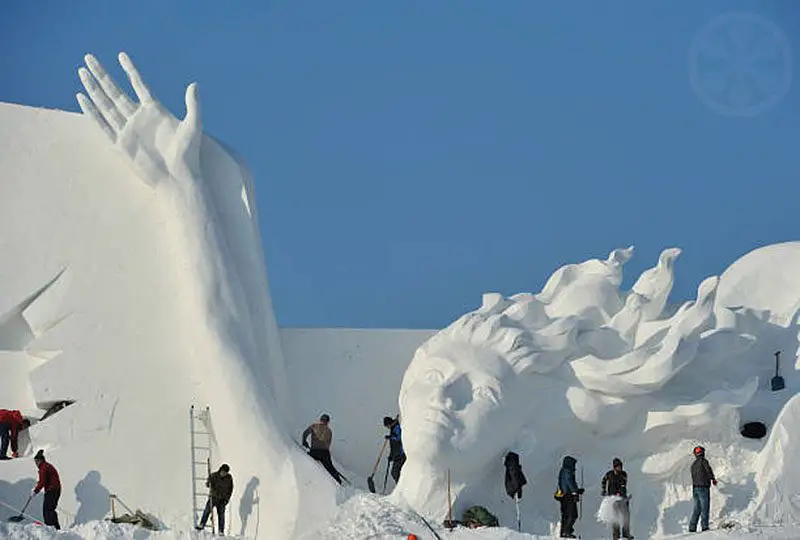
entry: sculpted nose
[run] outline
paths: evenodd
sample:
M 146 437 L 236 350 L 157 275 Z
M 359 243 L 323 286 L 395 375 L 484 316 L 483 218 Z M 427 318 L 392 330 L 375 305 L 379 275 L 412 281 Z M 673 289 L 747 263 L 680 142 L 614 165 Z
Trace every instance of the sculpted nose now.
M 430 401 L 433 405 L 446 408 L 451 409 L 453 405 L 453 401 L 448 392 L 448 387 L 445 385 L 437 385 L 433 390 L 430 397 Z

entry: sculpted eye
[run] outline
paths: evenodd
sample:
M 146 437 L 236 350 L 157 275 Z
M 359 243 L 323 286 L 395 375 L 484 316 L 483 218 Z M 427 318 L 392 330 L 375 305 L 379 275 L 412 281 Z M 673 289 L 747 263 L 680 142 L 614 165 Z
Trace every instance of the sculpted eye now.
M 432 384 L 441 384 L 445 380 L 444 376 L 440 371 L 436 370 L 429 370 L 424 377 L 425 382 Z

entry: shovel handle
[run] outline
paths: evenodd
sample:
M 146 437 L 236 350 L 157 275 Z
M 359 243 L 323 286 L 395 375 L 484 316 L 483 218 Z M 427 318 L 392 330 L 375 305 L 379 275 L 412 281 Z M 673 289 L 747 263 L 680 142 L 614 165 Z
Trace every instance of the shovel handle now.
M 373 468 L 372 473 L 370 476 L 374 476 L 377 471 L 388 441 L 384 439 L 380 452 Z

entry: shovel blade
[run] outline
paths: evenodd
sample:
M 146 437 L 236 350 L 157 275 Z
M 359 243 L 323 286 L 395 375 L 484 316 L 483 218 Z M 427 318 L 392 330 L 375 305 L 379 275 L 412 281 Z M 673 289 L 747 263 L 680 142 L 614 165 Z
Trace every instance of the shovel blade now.
M 371 493 L 376 493 L 376 489 L 374 481 L 373 476 L 369 476 L 367 479 L 368 488 Z
M 785 388 L 785 382 L 782 376 L 776 376 L 771 379 L 771 390 L 773 391 L 777 391 L 781 390 Z
M 12 516 L 8 518 L 8 521 L 11 522 L 20 522 L 24 520 L 24 516 L 22 515 L 18 515 L 16 516 Z

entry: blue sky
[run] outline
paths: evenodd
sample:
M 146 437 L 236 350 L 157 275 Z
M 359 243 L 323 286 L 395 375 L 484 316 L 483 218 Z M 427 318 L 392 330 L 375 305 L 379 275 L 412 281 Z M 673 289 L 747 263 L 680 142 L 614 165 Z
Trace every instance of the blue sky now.
M 184 87 L 191 81 L 199 82 L 206 130 L 240 151 L 255 174 L 272 290 L 280 325 L 437 328 L 479 305 L 482 292 L 538 291 L 552 271 L 565 263 L 606 256 L 612 248 L 636 244 L 637 254 L 625 268 L 628 286 L 667 246 L 683 247 L 672 300 L 693 299 L 697 284 L 758 245 L 797 239 L 800 214 L 800 95 L 796 79 L 776 106 L 749 118 L 722 114 L 705 103 L 689 83 L 693 38 L 714 18 L 732 11 L 756 14 L 779 25 L 793 47 L 793 76 L 799 79 L 800 5 L 792 2 L 689 1 L 647 2 L 421 1 L 390 2 L 317 0 L 301 2 L 3 2 L 0 9 L 0 100 L 77 111 L 74 94 L 81 89 L 76 71 L 86 52 L 93 52 L 118 80 L 125 80 L 116 60 L 117 51 L 128 51 L 157 98 L 182 117 Z

